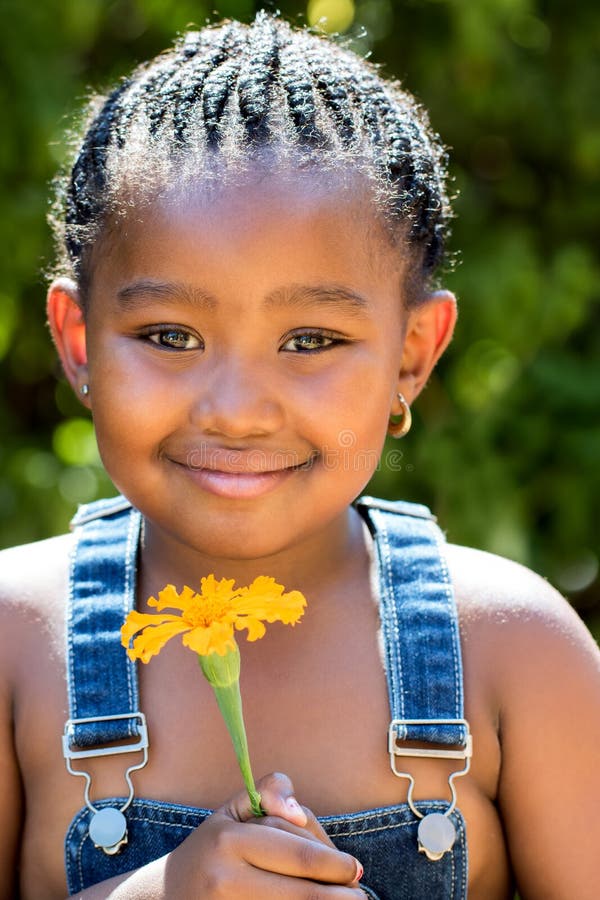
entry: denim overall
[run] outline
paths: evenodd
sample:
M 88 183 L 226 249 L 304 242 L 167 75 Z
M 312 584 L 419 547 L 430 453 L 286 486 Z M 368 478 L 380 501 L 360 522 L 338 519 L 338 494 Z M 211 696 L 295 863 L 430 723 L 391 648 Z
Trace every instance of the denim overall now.
M 403 770 L 402 741 L 411 740 L 437 746 L 426 753 L 463 760 L 457 769 L 467 771 L 471 743 L 463 716 L 462 668 L 454 599 L 442 550 L 444 539 L 428 509 L 419 505 L 362 498 L 355 504 L 374 538 L 383 650 L 392 720 L 387 738 L 392 769 Z M 123 771 L 139 766 L 140 754 L 147 754 L 144 719 L 139 710 L 136 664 L 129 660 L 120 642 L 120 627 L 135 601 L 136 565 L 141 516 L 124 498 L 118 497 L 81 507 L 72 523 L 76 536 L 70 579 L 67 643 L 67 664 L 70 716 L 62 743 L 73 772 L 84 770 L 87 755 L 97 754 L 99 745 L 107 753 L 123 752 Z M 412 784 L 408 803 L 320 818 L 322 825 L 340 850 L 353 854 L 364 865 L 363 890 L 374 900 L 460 900 L 467 897 L 467 844 L 463 817 L 447 795 L 436 800 L 412 802 Z M 65 837 L 65 858 L 69 893 L 74 893 L 116 875 L 133 870 L 172 850 L 210 814 L 210 810 L 133 797 L 133 788 L 128 796 L 93 800 L 76 814 Z M 94 813 L 107 807 L 122 809 L 127 823 L 127 842 L 111 855 L 96 847 L 88 832 Z M 435 860 L 419 850 L 418 825 L 431 813 L 447 814 L 443 823 L 452 822 L 456 835 L 453 848 Z M 84 786 L 88 801 L 89 781 Z

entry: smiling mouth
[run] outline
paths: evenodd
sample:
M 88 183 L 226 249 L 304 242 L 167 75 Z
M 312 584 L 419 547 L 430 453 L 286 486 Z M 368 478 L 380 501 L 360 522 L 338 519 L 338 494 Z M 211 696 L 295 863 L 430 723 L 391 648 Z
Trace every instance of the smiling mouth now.
M 270 469 L 266 468 L 264 469 L 248 467 L 223 467 L 217 466 L 188 464 L 189 468 L 195 471 L 201 470 L 230 475 L 276 475 L 286 471 L 311 468 L 315 463 L 316 455 L 301 463 L 282 466 L 277 466 Z
M 229 466 L 225 468 L 221 468 L 209 466 L 195 465 L 191 462 L 185 464 L 174 461 L 179 466 L 186 471 L 195 483 L 204 490 L 214 495 L 234 499 L 250 499 L 269 493 L 291 477 L 295 472 L 312 468 L 316 459 L 316 455 L 299 464 L 268 469 L 255 469 Z
M 172 460 L 191 469 L 228 474 L 251 475 L 277 474 L 289 470 L 306 469 L 312 467 L 319 454 L 315 451 L 307 456 L 296 451 L 255 449 L 211 448 L 201 445 L 182 454 L 176 454 Z

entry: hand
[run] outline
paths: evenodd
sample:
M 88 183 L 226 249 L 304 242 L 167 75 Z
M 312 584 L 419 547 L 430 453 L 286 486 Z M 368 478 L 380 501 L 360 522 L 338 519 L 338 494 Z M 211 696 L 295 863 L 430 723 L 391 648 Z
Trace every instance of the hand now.
M 216 811 L 223 812 L 238 821 L 246 821 L 256 825 L 265 825 L 287 831 L 309 839 L 315 839 L 334 849 L 335 845 L 310 809 L 299 804 L 294 795 L 292 782 L 285 774 L 273 773 L 261 779 L 261 805 L 266 814 L 262 817 L 255 817 L 251 810 L 247 792 L 242 790 Z
M 238 900 L 268 900 L 272 898 L 340 900 L 365 899 L 357 880 L 363 868 L 353 857 L 336 849 L 312 813 L 300 806 L 295 798 L 291 782 L 285 775 L 273 774 L 261 779 L 257 785 L 266 817 L 253 818 L 246 792 L 239 792 L 215 812 L 167 858 L 165 868 L 165 894 L 183 899 L 200 897 L 204 900 L 234 897 Z

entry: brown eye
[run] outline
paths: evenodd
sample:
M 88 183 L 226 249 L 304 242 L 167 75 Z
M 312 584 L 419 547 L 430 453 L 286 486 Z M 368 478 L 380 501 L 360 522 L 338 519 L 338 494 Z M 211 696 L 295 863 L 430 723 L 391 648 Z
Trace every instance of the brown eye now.
M 147 334 L 148 339 L 153 343 L 165 348 L 172 350 L 192 350 L 202 348 L 202 343 L 199 338 L 187 331 L 175 328 L 167 328 L 169 329 L 158 330 L 152 333 Z
M 299 334 L 289 338 L 281 348 L 287 351 L 304 353 L 316 352 L 327 349 L 339 342 L 332 337 L 322 333 L 311 333 Z

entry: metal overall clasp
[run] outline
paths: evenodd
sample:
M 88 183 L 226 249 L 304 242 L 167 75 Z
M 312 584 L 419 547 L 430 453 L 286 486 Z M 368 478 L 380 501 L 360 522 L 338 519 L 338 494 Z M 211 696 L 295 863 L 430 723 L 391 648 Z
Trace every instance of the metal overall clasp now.
M 449 817 L 455 808 L 457 800 L 454 780 L 468 773 L 473 752 L 471 735 L 468 722 L 464 719 L 394 719 L 390 724 L 388 734 L 388 746 L 391 768 L 395 775 L 408 780 L 407 802 L 414 815 L 420 820 L 418 828 L 418 850 L 426 855 L 429 860 L 436 861 L 452 848 L 456 839 L 456 830 Z M 464 760 L 463 768 L 451 773 L 448 778 L 451 795 L 450 805 L 444 813 L 433 813 L 426 815 L 420 812 L 413 801 L 414 779 L 412 774 L 398 769 L 396 760 L 401 757 L 451 759 Z M 399 742 L 397 734 L 398 726 L 424 726 L 447 725 L 462 726 L 466 732 L 465 744 L 463 748 L 449 749 L 407 748 Z
M 131 779 L 131 773 L 144 767 L 148 760 L 148 733 L 144 714 L 140 712 L 134 713 L 74 719 L 67 720 L 62 738 L 63 753 L 67 769 L 70 774 L 84 778 L 86 782 L 84 792 L 85 804 L 93 814 L 90 821 L 89 835 L 96 847 L 108 855 L 115 855 L 128 840 L 127 822 L 124 814 L 134 798 L 134 789 Z M 121 808 L 111 807 L 96 808 L 90 800 L 91 777 L 88 772 L 76 770 L 71 766 L 74 760 L 128 753 L 143 752 L 142 761 L 128 767 L 124 775 L 128 788 L 128 796 Z M 123 720 L 137 720 L 139 736 L 134 742 L 116 746 L 79 750 L 72 749 L 71 742 L 77 725 Z

